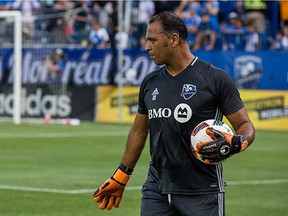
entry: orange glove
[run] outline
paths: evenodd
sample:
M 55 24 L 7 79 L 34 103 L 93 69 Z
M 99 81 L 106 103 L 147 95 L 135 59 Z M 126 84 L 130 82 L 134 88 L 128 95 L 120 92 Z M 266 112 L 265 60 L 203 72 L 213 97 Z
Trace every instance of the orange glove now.
M 104 209 L 111 210 L 114 205 L 115 208 L 119 207 L 125 187 L 129 180 L 133 170 L 129 168 L 126 169 L 121 168 L 126 166 L 121 164 L 110 179 L 106 180 L 99 188 L 97 188 L 93 195 L 93 198 L 95 202 L 100 203 L 99 208 L 103 210 Z M 127 172 L 128 169 L 131 171 Z
M 204 142 L 200 143 L 197 144 L 197 150 L 199 154 L 200 154 L 205 161 L 206 164 L 210 164 L 220 162 L 226 159 L 232 155 L 240 152 L 245 150 L 248 146 L 248 142 L 246 138 L 244 136 L 240 135 L 233 135 L 217 130 L 212 127 L 206 129 L 206 134 L 210 136 L 213 140 L 213 141 Z

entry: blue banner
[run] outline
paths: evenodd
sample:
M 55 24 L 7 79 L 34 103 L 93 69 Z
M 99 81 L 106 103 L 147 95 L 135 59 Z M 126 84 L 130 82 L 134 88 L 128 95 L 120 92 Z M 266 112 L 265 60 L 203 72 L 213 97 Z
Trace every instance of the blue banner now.
M 288 90 L 288 52 L 275 51 L 251 52 L 250 53 L 246 52 L 202 52 L 204 51 L 195 53 L 197 56 L 209 62 L 222 69 L 226 70 L 234 81 L 236 85 L 239 89 L 253 89 Z
M 85 48 L 60 48 L 64 56 L 61 64 L 56 62 L 53 58 L 58 49 L 48 48 L 23 48 L 22 77 L 22 84 L 49 84 L 53 76 L 49 76 L 48 60 L 50 57 L 50 64 L 58 64 L 59 68 L 59 74 L 55 76 L 56 81 L 69 85 L 78 86 L 92 86 L 113 84 L 117 85 L 119 80 L 117 72 L 117 52 L 110 49 L 104 50 L 89 50 Z M 249 53 L 245 52 L 230 52 L 214 51 L 210 52 L 200 51 L 194 54 L 200 58 L 215 65 L 215 66 L 227 71 L 239 89 L 263 89 L 288 90 L 288 52 L 274 51 L 253 52 Z M 140 85 L 144 77 L 150 72 L 158 68 L 151 60 L 145 50 L 125 50 L 123 61 L 123 76 L 125 84 L 135 86 Z M 0 83 L 13 83 L 13 49 L 9 48 L 0 48 Z

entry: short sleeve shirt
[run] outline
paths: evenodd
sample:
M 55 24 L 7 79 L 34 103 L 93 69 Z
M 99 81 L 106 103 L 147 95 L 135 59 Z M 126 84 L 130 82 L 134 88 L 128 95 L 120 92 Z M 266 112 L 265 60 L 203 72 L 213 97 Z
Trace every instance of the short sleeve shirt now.
M 165 66 L 159 70 L 151 73 L 146 76 L 141 85 L 139 95 L 139 105 L 138 112 L 148 116 L 149 120 L 150 134 L 150 144 L 151 164 L 149 172 L 153 173 L 162 193 L 181 194 L 202 194 L 223 191 L 222 164 L 212 165 L 207 165 L 196 159 L 193 155 L 190 148 L 190 135 L 195 126 L 202 121 L 209 119 L 215 119 L 222 120 L 223 115 L 231 114 L 244 107 L 238 91 L 227 73 L 195 57 L 192 63 L 178 75 L 173 77 L 166 71 Z

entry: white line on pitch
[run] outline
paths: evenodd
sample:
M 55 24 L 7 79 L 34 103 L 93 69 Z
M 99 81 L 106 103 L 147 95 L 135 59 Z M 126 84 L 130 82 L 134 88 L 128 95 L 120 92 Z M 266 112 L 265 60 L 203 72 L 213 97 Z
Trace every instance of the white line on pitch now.
M 64 194 L 75 194 L 88 193 L 92 193 L 96 190 L 94 189 L 77 189 L 73 190 L 61 189 L 41 188 L 30 187 L 18 186 L 4 185 L 0 185 L 0 190 L 13 190 L 22 191 L 41 192 L 53 193 Z M 139 186 L 128 186 L 127 185 L 126 190 L 139 190 L 142 188 Z
M 288 179 L 268 179 L 266 180 L 255 180 L 239 181 L 227 181 L 227 184 L 230 185 L 259 185 L 273 184 L 277 184 L 288 183 Z
M 90 193 L 94 193 L 92 192 L 96 189 L 78 189 L 73 190 L 61 189 L 41 188 L 30 187 L 18 186 L 4 185 L 0 185 L 0 190 L 13 190 L 22 191 L 41 192 L 53 193 L 62 194 L 75 194 Z M 240 181 L 227 181 L 227 184 L 230 185 L 257 185 L 278 184 L 283 184 L 288 183 L 288 179 L 268 179 L 266 180 L 260 180 Z M 128 191 L 140 190 L 142 186 L 127 186 L 126 189 Z
M 85 136 L 85 137 L 89 136 L 90 137 L 94 137 L 121 136 L 127 136 L 128 132 L 126 131 L 110 131 L 108 134 L 106 130 L 106 132 L 83 132 L 63 133 L 39 133 L 35 134 L 27 133 L 23 134 L 7 133 L 0 133 L 0 138 L 57 138 L 76 137 L 81 137 Z

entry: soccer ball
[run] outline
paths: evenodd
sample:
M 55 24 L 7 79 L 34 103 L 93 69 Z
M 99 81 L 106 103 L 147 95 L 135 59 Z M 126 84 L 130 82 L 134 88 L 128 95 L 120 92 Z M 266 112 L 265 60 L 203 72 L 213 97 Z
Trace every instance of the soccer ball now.
M 208 127 L 212 127 L 217 130 L 233 135 L 234 133 L 232 129 L 225 123 L 219 120 L 209 119 L 210 120 L 206 120 L 198 124 L 193 130 L 190 137 L 191 141 L 191 147 L 193 155 L 199 160 L 203 162 L 205 162 L 204 161 L 201 156 L 196 150 L 197 150 L 196 145 L 201 142 L 213 141 L 213 140 L 210 136 L 206 134 L 206 130 Z

